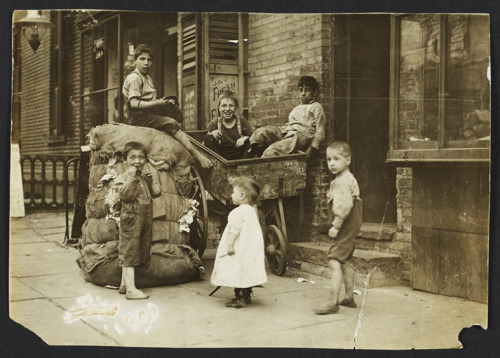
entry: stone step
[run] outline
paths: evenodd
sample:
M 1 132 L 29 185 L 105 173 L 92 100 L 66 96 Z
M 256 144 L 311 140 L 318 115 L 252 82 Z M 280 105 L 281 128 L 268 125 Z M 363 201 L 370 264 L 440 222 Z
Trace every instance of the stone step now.
M 405 284 L 403 277 L 403 262 L 399 256 L 388 253 L 370 250 L 356 249 L 351 261 L 354 269 L 355 281 L 355 285 L 364 287 L 369 273 L 371 271 L 369 287 L 374 287 L 393 286 Z M 307 272 L 329 278 L 331 275 L 331 270 L 328 265 L 328 260 L 327 253 L 331 244 L 324 242 L 303 242 L 299 243 L 293 243 L 288 246 L 288 261 L 291 266 Z

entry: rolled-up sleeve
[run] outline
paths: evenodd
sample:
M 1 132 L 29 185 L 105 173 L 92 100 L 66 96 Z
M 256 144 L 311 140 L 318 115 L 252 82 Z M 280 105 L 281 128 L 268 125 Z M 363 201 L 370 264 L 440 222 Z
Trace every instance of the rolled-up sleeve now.
M 326 117 L 322 107 L 318 102 L 318 105 L 312 106 L 311 111 L 315 120 L 316 131 L 311 142 L 311 146 L 319 150 L 320 143 L 324 140 L 325 136 L 326 122 Z

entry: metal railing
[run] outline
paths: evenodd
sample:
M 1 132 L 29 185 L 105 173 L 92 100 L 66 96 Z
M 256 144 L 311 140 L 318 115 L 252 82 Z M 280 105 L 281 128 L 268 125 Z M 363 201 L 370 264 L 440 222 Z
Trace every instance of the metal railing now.
M 74 205 L 76 196 L 76 186 L 78 175 L 78 164 L 79 158 L 59 156 L 44 157 L 40 156 L 21 156 L 21 163 L 25 208 L 62 208 Z M 68 190 L 71 186 L 72 190 Z

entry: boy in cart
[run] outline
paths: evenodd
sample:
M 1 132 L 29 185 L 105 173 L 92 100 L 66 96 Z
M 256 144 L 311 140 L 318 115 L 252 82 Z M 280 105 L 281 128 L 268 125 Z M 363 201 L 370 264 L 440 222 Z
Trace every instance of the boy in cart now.
M 301 103 L 293 109 L 289 115 L 288 122 L 283 126 L 265 126 L 257 129 L 250 138 L 250 150 L 245 154 L 245 158 L 277 156 L 291 154 L 300 151 L 305 151 L 309 159 L 318 149 L 325 136 L 326 119 L 323 108 L 315 99 L 319 92 L 319 86 L 315 78 L 311 76 L 302 76 L 298 82 L 298 89 Z
M 355 308 L 356 304 L 353 297 L 354 281 L 353 272 L 349 262 L 353 256 L 355 248 L 355 240 L 360 230 L 362 221 L 362 204 L 359 187 L 357 181 L 350 171 L 349 166 L 351 159 L 351 148 L 346 142 L 338 141 L 329 145 L 326 152 L 327 164 L 328 168 L 336 177 L 331 183 L 327 195 L 329 216 L 332 226 L 329 231 L 329 235 L 332 241 L 328 254 L 329 263 L 332 270 L 331 282 L 332 286 L 332 292 L 322 307 L 312 310 L 315 314 L 319 315 L 336 313 L 339 309 L 339 305 Z M 345 298 L 339 302 L 339 297 L 343 281 L 345 286 Z
M 153 62 L 153 56 L 152 49 L 146 45 L 142 44 L 137 46 L 134 52 L 134 58 L 135 70 L 128 75 L 124 83 L 122 91 L 126 101 L 128 118 L 129 124 L 139 126 L 154 128 L 166 132 L 179 141 L 204 168 L 210 168 L 212 164 L 209 159 L 203 155 L 193 147 L 186 133 L 181 130 L 179 123 L 175 119 L 161 115 L 165 110 L 168 105 L 175 105 L 175 100 L 166 98 L 157 99 L 157 92 L 149 75 L 149 69 Z
M 235 93 L 231 91 L 223 91 L 219 98 L 219 110 L 220 116 L 209 123 L 207 127 L 208 132 L 203 141 L 204 145 L 223 157 L 228 160 L 242 159 L 246 151 L 249 147 L 249 141 L 250 136 L 253 132 L 253 128 L 245 118 L 241 118 L 235 113 L 238 107 L 238 100 Z

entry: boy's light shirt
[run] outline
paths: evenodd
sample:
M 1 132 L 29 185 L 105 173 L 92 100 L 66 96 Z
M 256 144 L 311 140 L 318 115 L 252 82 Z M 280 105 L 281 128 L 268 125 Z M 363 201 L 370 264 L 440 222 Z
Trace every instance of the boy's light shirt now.
M 334 217 L 332 224 L 335 228 L 340 229 L 344 221 L 348 216 L 353 206 L 353 198 L 359 197 L 360 193 L 359 187 L 356 179 L 349 170 L 346 170 L 341 173 L 330 183 L 330 187 L 327 195 L 328 203 Z
M 325 136 L 326 117 L 322 105 L 314 100 L 306 104 L 300 104 L 293 109 L 290 113 L 288 122 L 284 128 L 287 131 L 298 131 L 303 134 L 307 139 L 312 138 L 311 146 L 318 149 Z

